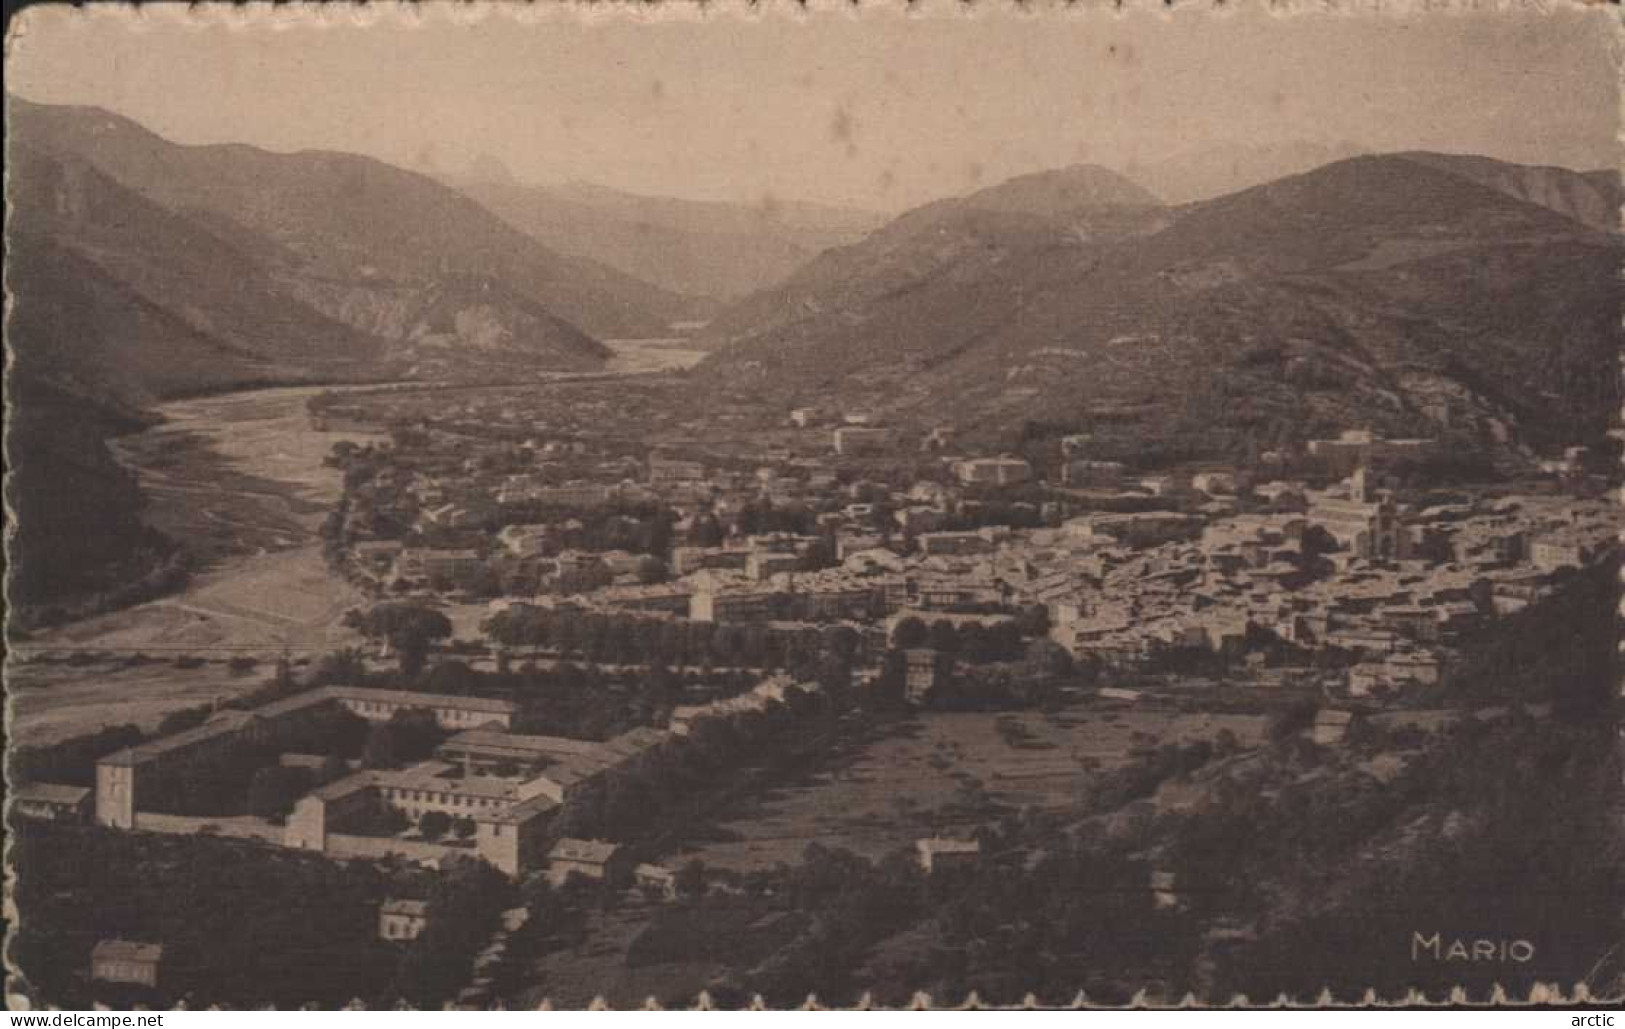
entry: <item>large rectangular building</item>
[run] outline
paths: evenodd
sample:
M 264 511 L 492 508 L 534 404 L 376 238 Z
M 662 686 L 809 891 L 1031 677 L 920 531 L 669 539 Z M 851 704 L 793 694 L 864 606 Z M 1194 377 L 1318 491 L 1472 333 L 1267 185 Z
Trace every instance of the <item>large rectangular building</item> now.
M 954 464 L 954 472 L 961 482 L 967 485 L 989 485 L 1002 486 L 1023 483 L 1032 478 L 1032 466 L 1024 459 L 1012 456 L 1000 456 L 967 459 Z
M 660 456 L 651 456 L 649 460 L 649 483 L 653 486 L 700 482 L 705 480 L 707 474 L 705 466 L 701 462 Z
M 145 805 L 160 801 L 171 791 L 183 787 L 180 781 L 189 773 L 217 765 L 239 747 L 268 744 L 293 747 L 341 709 L 372 721 L 387 721 L 399 710 L 429 711 L 441 727 L 458 730 L 488 725 L 511 727 L 517 708 L 511 702 L 494 699 L 332 685 L 301 693 L 251 710 L 222 710 L 199 726 L 118 751 L 98 761 L 95 806 L 97 823 L 126 829 L 134 827 L 136 814 Z
M 833 431 L 833 448 L 836 453 L 843 456 L 860 456 L 884 454 L 890 446 L 891 434 L 887 429 L 864 426 L 844 426 Z

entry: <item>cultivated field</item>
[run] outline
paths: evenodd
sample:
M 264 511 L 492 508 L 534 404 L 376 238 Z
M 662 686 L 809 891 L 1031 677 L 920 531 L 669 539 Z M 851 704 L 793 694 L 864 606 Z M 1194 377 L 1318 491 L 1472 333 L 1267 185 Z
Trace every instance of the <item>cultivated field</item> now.
M 743 871 L 796 862 L 809 842 L 846 848 L 874 859 L 931 833 L 964 834 L 996 817 L 1001 810 L 1058 808 L 1076 797 L 1094 773 L 1125 763 L 1136 744 L 1210 739 L 1228 727 L 1244 745 L 1261 738 L 1266 721 L 1264 716 L 1186 713 L 1164 709 L 1087 707 L 1052 714 L 926 713 L 884 729 L 854 752 L 842 754 L 828 767 L 795 783 L 768 791 L 692 832 L 679 853 L 663 859 L 670 866 L 697 857 L 709 866 Z

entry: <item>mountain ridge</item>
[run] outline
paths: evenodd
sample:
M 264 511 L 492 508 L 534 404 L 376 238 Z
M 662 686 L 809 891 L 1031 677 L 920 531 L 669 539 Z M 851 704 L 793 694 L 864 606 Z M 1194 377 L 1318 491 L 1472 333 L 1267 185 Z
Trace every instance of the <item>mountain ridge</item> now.
M 555 254 L 446 186 L 368 158 L 326 151 L 277 154 L 240 144 L 189 147 L 169 142 L 129 119 L 95 108 L 49 107 L 7 95 L 7 229 L 7 493 L 20 524 L 7 577 L 8 599 L 31 620 L 155 589 L 179 571 L 175 547 L 141 524 L 139 485 L 112 459 L 108 439 L 151 422 L 150 406 L 173 397 L 277 383 L 351 381 L 401 377 L 457 379 L 599 369 L 611 351 L 560 311 L 587 316 L 605 332 L 662 335 L 687 302 L 607 268 Z
M 303 274 L 426 281 L 449 271 L 498 277 L 558 316 L 598 336 L 659 335 L 688 309 L 683 299 L 607 267 L 551 251 L 468 198 L 429 177 L 364 156 L 325 149 L 278 153 L 242 144 L 183 145 L 170 142 L 128 118 L 98 108 L 45 106 L 10 96 L 11 137 L 48 155 L 73 153 L 126 188 L 175 212 L 201 208 L 281 244 Z
M 1174 207 L 1081 210 L 1084 233 L 1066 217 L 998 221 L 963 197 L 908 212 L 855 247 L 825 255 L 780 290 L 736 304 L 712 323 L 716 349 L 695 374 L 730 397 L 753 393 L 785 405 L 828 401 L 876 411 L 902 421 L 938 420 L 993 438 L 1031 419 L 1083 427 L 1102 420 L 1122 421 L 1122 435 L 1179 436 L 1163 452 L 1290 443 L 1312 433 L 1363 423 L 1409 433 L 1521 431 L 1533 443 L 1596 436 L 1605 424 L 1612 388 L 1593 369 L 1611 359 L 1617 335 L 1617 238 L 1557 211 L 1425 162 L 1388 155 L 1354 158 L 1208 201 Z
M 884 219 L 869 213 L 802 202 L 767 199 L 754 204 L 644 196 L 585 182 L 547 186 L 446 176 L 441 178 L 517 229 L 582 258 L 595 260 L 699 301 L 694 314 L 707 315 L 717 303 L 774 285 L 822 250 L 853 242 Z

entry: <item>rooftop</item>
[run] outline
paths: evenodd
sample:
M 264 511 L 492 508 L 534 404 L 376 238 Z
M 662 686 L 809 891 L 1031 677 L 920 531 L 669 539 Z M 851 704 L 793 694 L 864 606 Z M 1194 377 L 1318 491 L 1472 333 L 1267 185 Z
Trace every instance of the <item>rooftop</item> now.
M 76 805 L 85 801 L 92 793 L 92 788 L 50 783 L 33 783 L 13 786 L 12 797 L 19 801 L 29 801 L 37 803 L 44 803 Z
M 560 840 L 549 853 L 549 859 L 587 862 L 601 864 L 610 860 L 619 851 L 619 845 L 608 841 L 566 838 Z
M 416 918 L 424 918 L 427 911 L 427 902 L 422 900 L 389 898 L 385 900 L 381 906 L 381 914 L 405 915 Z
M 92 950 L 93 961 L 112 960 L 147 962 L 157 962 L 162 958 L 163 945 L 159 943 L 134 941 L 119 939 L 109 939 L 98 942 Z

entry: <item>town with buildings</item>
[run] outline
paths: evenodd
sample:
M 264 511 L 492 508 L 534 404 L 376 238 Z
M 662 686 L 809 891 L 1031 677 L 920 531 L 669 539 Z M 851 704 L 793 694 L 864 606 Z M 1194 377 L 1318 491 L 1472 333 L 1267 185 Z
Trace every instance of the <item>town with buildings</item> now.
M 426 416 L 413 393 L 335 394 L 311 402 L 323 421 L 379 419 L 372 444 L 339 443 L 329 458 L 346 487 L 324 530 L 328 563 L 373 599 L 349 619 L 363 641 L 344 669 L 280 675 L 262 691 L 96 758 L 93 784 L 20 782 L 13 816 L 128 833 L 218 837 L 346 865 L 370 862 L 444 875 L 473 861 L 517 888 L 549 891 L 547 904 L 504 907 L 503 933 L 537 934 L 538 917 L 610 890 L 659 907 L 755 888 L 785 872 L 711 856 L 691 835 L 696 820 L 921 718 L 997 727 L 1012 755 L 1034 745 L 1011 713 L 1037 712 L 1052 725 L 1131 718 L 1139 745 L 1110 764 L 1180 761 L 1181 746 L 1255 747 L 1264 728 L 1298 718 L 1304 740 L 1336 750 L 1367 725 L 1418 725 L 1496 702 L 1549 711 L 1553 699 L 1486 680 L 1500 646 L 1560 626 L 1588 581 L 1608 574 L 1618 522 L 1595 457 L 1578 447 L 1490 483 L 1439 484 L 1428 468 L 1436 444 L 1355 429 L 1255 463 L 1138 469 L 1100 455 L 1090 432 L 1073 432 L 1016 453 L 964 448 L 947 431 L 889 428 L 875 414 L 793 411 L 759 433 L 759 452 L 726 437 L 641 447 L 624 434 L 553 429 L 594 420 L 598 387 L 569 387 L 548 396 L 552 419 L 528 423 L 509 395 L 481 396 Z M 869 849 L 901 854 L 926 881 L 970 879 L 1011 806 L 981 794 L 907 819 Z M 162 939 L 110 938 L 97 942 L 93 981 L 154 991 L 165 951 Z M 376 939 L 395 948 L 433 939 L 434 895 L 395 889 L 375 900 Z M 460 1003 L 520 1002 L 543 987 L 510 960 L 502 980 L 472 971 L 457 979 Z M 1153 912 L 1180 916 L 1188 907 L 1153 845 L 1144 890 Z M 1162 737 L 1174 720 L 1203 712 L 1205 741 Z M 1014 773 L 992 757 L 989 782 Z
M 764 4 L 685 17 L 671 5 L 558 5 L 532 16 L 474 0 L 335 19 L 248 3 L 226 18 L 33 4 L 8 36 L 5 410 L 6 996 L 14 1009 L 420 1010 L 1501 1006 L 1625 997 L 1621 688 L 1621 218 L 1617 4 L 1392 4 L 1346 17 L 1274 17 L 1276 5 L 995 5 Z

